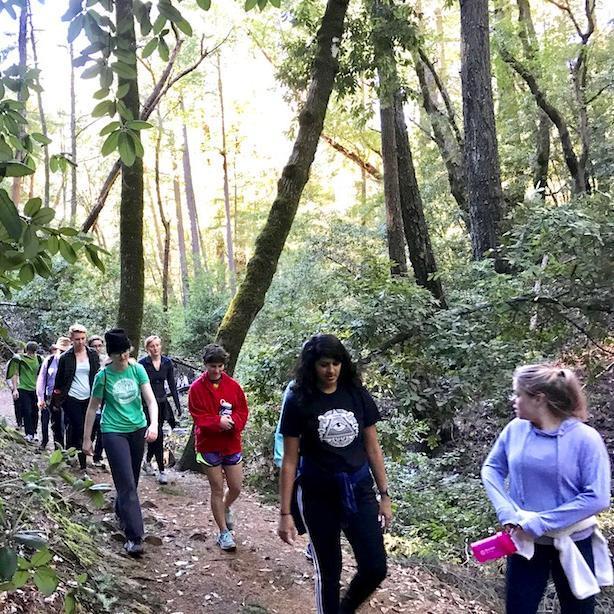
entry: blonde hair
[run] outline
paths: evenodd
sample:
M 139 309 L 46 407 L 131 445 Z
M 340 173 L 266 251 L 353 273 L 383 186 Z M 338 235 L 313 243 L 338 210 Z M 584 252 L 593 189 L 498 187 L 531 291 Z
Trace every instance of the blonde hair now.
M 74 324 L 69 327 L 68 333 L 71 337 L 73 333 L 77 332 L 86 334 L 87 332 L 86 328 L 82 325 L 77 323 Z
M 521 366 L 515 370 L 513 377 L 516 386 L 531 396 L 543 393 L 548 409 L 555 415 L 562 418 L 575 417 L 581 420 L 586 420 L 588 416 L 586 398 L 577 376 L 570 369 L 552 364 L 535 364 Z
M 160 336 L 156 335 L 149 335 L 144 341 L 144 349 L 147 350 L 150 343 L 151 343 L 155 340 L 159 340 L 161 342 Z

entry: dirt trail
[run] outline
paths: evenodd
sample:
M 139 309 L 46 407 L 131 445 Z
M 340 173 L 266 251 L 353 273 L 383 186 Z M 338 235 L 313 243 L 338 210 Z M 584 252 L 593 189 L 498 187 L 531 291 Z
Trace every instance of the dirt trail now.
M 244 492 L 235 506 L 235 531 L 238 548 L 235 554 L 222 553 L 215 544 L 216 533 L 209 508 L 208 488 L 204 476 L 169 471 L 172 484 L 160 487 L 154 477 L 142 475 L 139 487 L 147 534 L 147 550 L 142 559 L 135 561 L 127 558 L 119 573 L 128 575 L 140 589 L 143 604 L 162 603 L 163 612 L 178 614 L 210 612 L 217 614 L 256 614 L 275 613 L 310 614 L 315 611 L 313 605 L 313 567 L 304 556 L 305 539 L 301 538 L 293 548 L 282 543 L 276 535 L 277 509 L 261 503 L 255 493 Z M 488 613 L 492 611 L 477 602 L 468 599 L 421 568 L 402 566 L 391 563 L 389 576 L 374 597 L 361 609 L 362 613 L 398 613 L 402 612 L 444 614 L 455 612 Z M 108 511 L 93 513 L 93 521 L 101 526 L 106 547 L 117 552 L 121 551 L 121 535 L 117 532 L 112 514 Z M 0 392 L 0 414 L 13 424 L 12 403 L 7 391 Z M 92 469 L 89 475 L 97 482 L 111 482 L 110 473 Z M 343 581 L 347 582 L 354 570 L 344 565 Z

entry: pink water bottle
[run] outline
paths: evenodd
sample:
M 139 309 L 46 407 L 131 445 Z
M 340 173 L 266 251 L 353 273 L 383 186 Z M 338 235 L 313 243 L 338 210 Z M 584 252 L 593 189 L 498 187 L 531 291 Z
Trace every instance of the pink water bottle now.
M 231 416 L 232 414 L 232 404 L 221 398 L 220 403 L 220 409 L 219 413 L 220 415 L 224 415 Z
M 513 554 L 518 550 L 513 541 L 507 532 L 499 532 L 494 535 L 470 544 L 470 547 L 474 556 L 478 562 L 483 563 Z

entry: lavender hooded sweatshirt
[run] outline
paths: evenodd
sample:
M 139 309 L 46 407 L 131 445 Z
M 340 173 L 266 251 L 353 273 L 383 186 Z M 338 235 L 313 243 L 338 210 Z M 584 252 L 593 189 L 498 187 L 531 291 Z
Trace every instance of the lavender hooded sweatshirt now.
M 501 524 L 519 524 L 533 539 L 538 539 L 546 533 L 568 527 L 607 508 L 610 502 L 610 482 L 611 474 L 609 458 L 604 442 L 597 431 L 575 418 L 565 419 L 556 432 L 545 432 L 535 427 L 530 421 L 516 418 L 503 429 L 483 465 L 481 475 L 488 496 L 492 503 Z M 592 528 L 582 534 L 571 535 L 574 540 L 583 539 L 592 533 Z M 536 512 L 528 519 L 520 520 L 521 511 Z M 509 489 L 504 485 L 509 477 Z

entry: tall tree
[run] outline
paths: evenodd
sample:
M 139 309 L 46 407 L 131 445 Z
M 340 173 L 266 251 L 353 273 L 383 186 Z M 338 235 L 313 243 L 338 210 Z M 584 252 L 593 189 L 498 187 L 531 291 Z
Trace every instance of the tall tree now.
M 245 276 L 228 308 L 217 334 L 217 340 L 222 343 L 230 354 L 229 372 L 232 372 L 250 326 L 263 305 L 287 237 L 292 225 L 304 187 L 307 181 L 322 130 L 328 104 L 338 69 L 338 56 L 349 0 L 328 0 L 316 39 L 316 50 L 311 79 L 304 104 L 298 118 L 299 128 L 292 152 L 278 182 L 277 193 L 266 222 L 256 241 L 253 255 L 247 264 Z
M 464 154 L 473 257 L 481 260 L 489 250 L 497 251 L 500 235 L 499 225 L 502 218 L 502 195 L 492 89 L 489 32 L 488 0 L 460 0 L 461 32 L 461 73 L 464 125 Z M 505 270 L 504 262 L 496 258 L 496 270 Z
M 28 4 L 23 2 L 19 16 L 18 45 L 18 68 L 20 79 L 19 89 L 17 98 L 19 103 L 25 105 L 28 95 L 28 89 L 26 83 L 27 57 L 27 26 Z M 13 178 L 12 195 L 12 200 L 15 205 L 19 204 L 21 194 L 22 176 L 17 176 Z M 25 151 L 21 150 L 15 151 L 17 160 L 25 160 Z M 21 139 L 25 134 L 24 126 L 19 126 L 19 135 Z
M 234 253 L 234 246 L 230 205 L 227 151 L 227 145 L 225 119 L 225 112 L 220 54 L 219 52 L 217 55 L 218 93 L 220 106 L 222 146 L 221 152 L 223 169 L 224 197 L 226 225 L 226 251 L 230 281 L 230 286 L 232 295 L 236 294 L 236 267 Z
M 43 102 L 42 90 L 37 72 L 36 82 L 37 86 L 36 91 L 40 122 L 41 126 L 41 132 L 44 138 L 42 143 L 44 160 L 44 207 L 50 207 L 50 179 L 49 156 L 48 144 L 50 142 L 45 112 Z M 32 50 L 34 66 L 37 71 L 39 70 L 38 61 L 37 45 L 33 23 L 32 10 L 29 0 L 27 3 L 28 11 L 30 34 L 30 42 Z
M 71 188 L 70 211 L 70 216 L 71 224 L 75 224 L 77 211 L 77 140 L 76 117 L 76 98 L 75 81 L 74 52 L 73 45 L 71 42 L 69 46 L 70 60 L 70 132 L 71 154 L 71 159 L 73 163 L 71 166 Z
M 202 272 L 200 242 L 199 238 L 200 234 L 195 196 L 193 182 L 190 152 L 183 99 L 181 99 L 180 104 L 182 115 L 183 154 L 182 159 L 186 202 L 190 225 L 192 256 L 194 271 L 194 275 L 198 275 Z
M 135 156 L 132 165 L 121 162 L 120 245 L 120 290 L 118 310 L 118 325 L 125 329 L 134 346 L 138 347 L 141 331 L 144 301 L 144 271 L 143 218 L 144 205 L 143 192 L 143 157 Z M 134 71 L 132 76 L 123 76 L 118 73 L 118 88 L 128 88 L 123 100 L 127 111 L 132 118 L 139 118 L 139 96 L 133 4 L 132 0 L 115 0 L 117 30 L 122 36 L 124 52 Z
M 158 127 L 155 151 L 155 181 L 156 197 L 160 220 L 164 230 L 164 236 L 162 258 L 162 304 L 164 312 L 168 310 L 170 275 L 170 243 L 171 239 L 170 222 L 165 213 L 161 190 L 160 169 L 160 153 L 163 129 L 161 113 L 158 108 Z
M 173 155 L 173 187 L 177 225 L 177 236 L 180 268 L 180 272 L 182 283 L 182 303 L 185 309 L 189 301 L 189 279 L 185 238 L 180 184 L 179 182 L 177 165 L 175 159 L 175 155 Z

